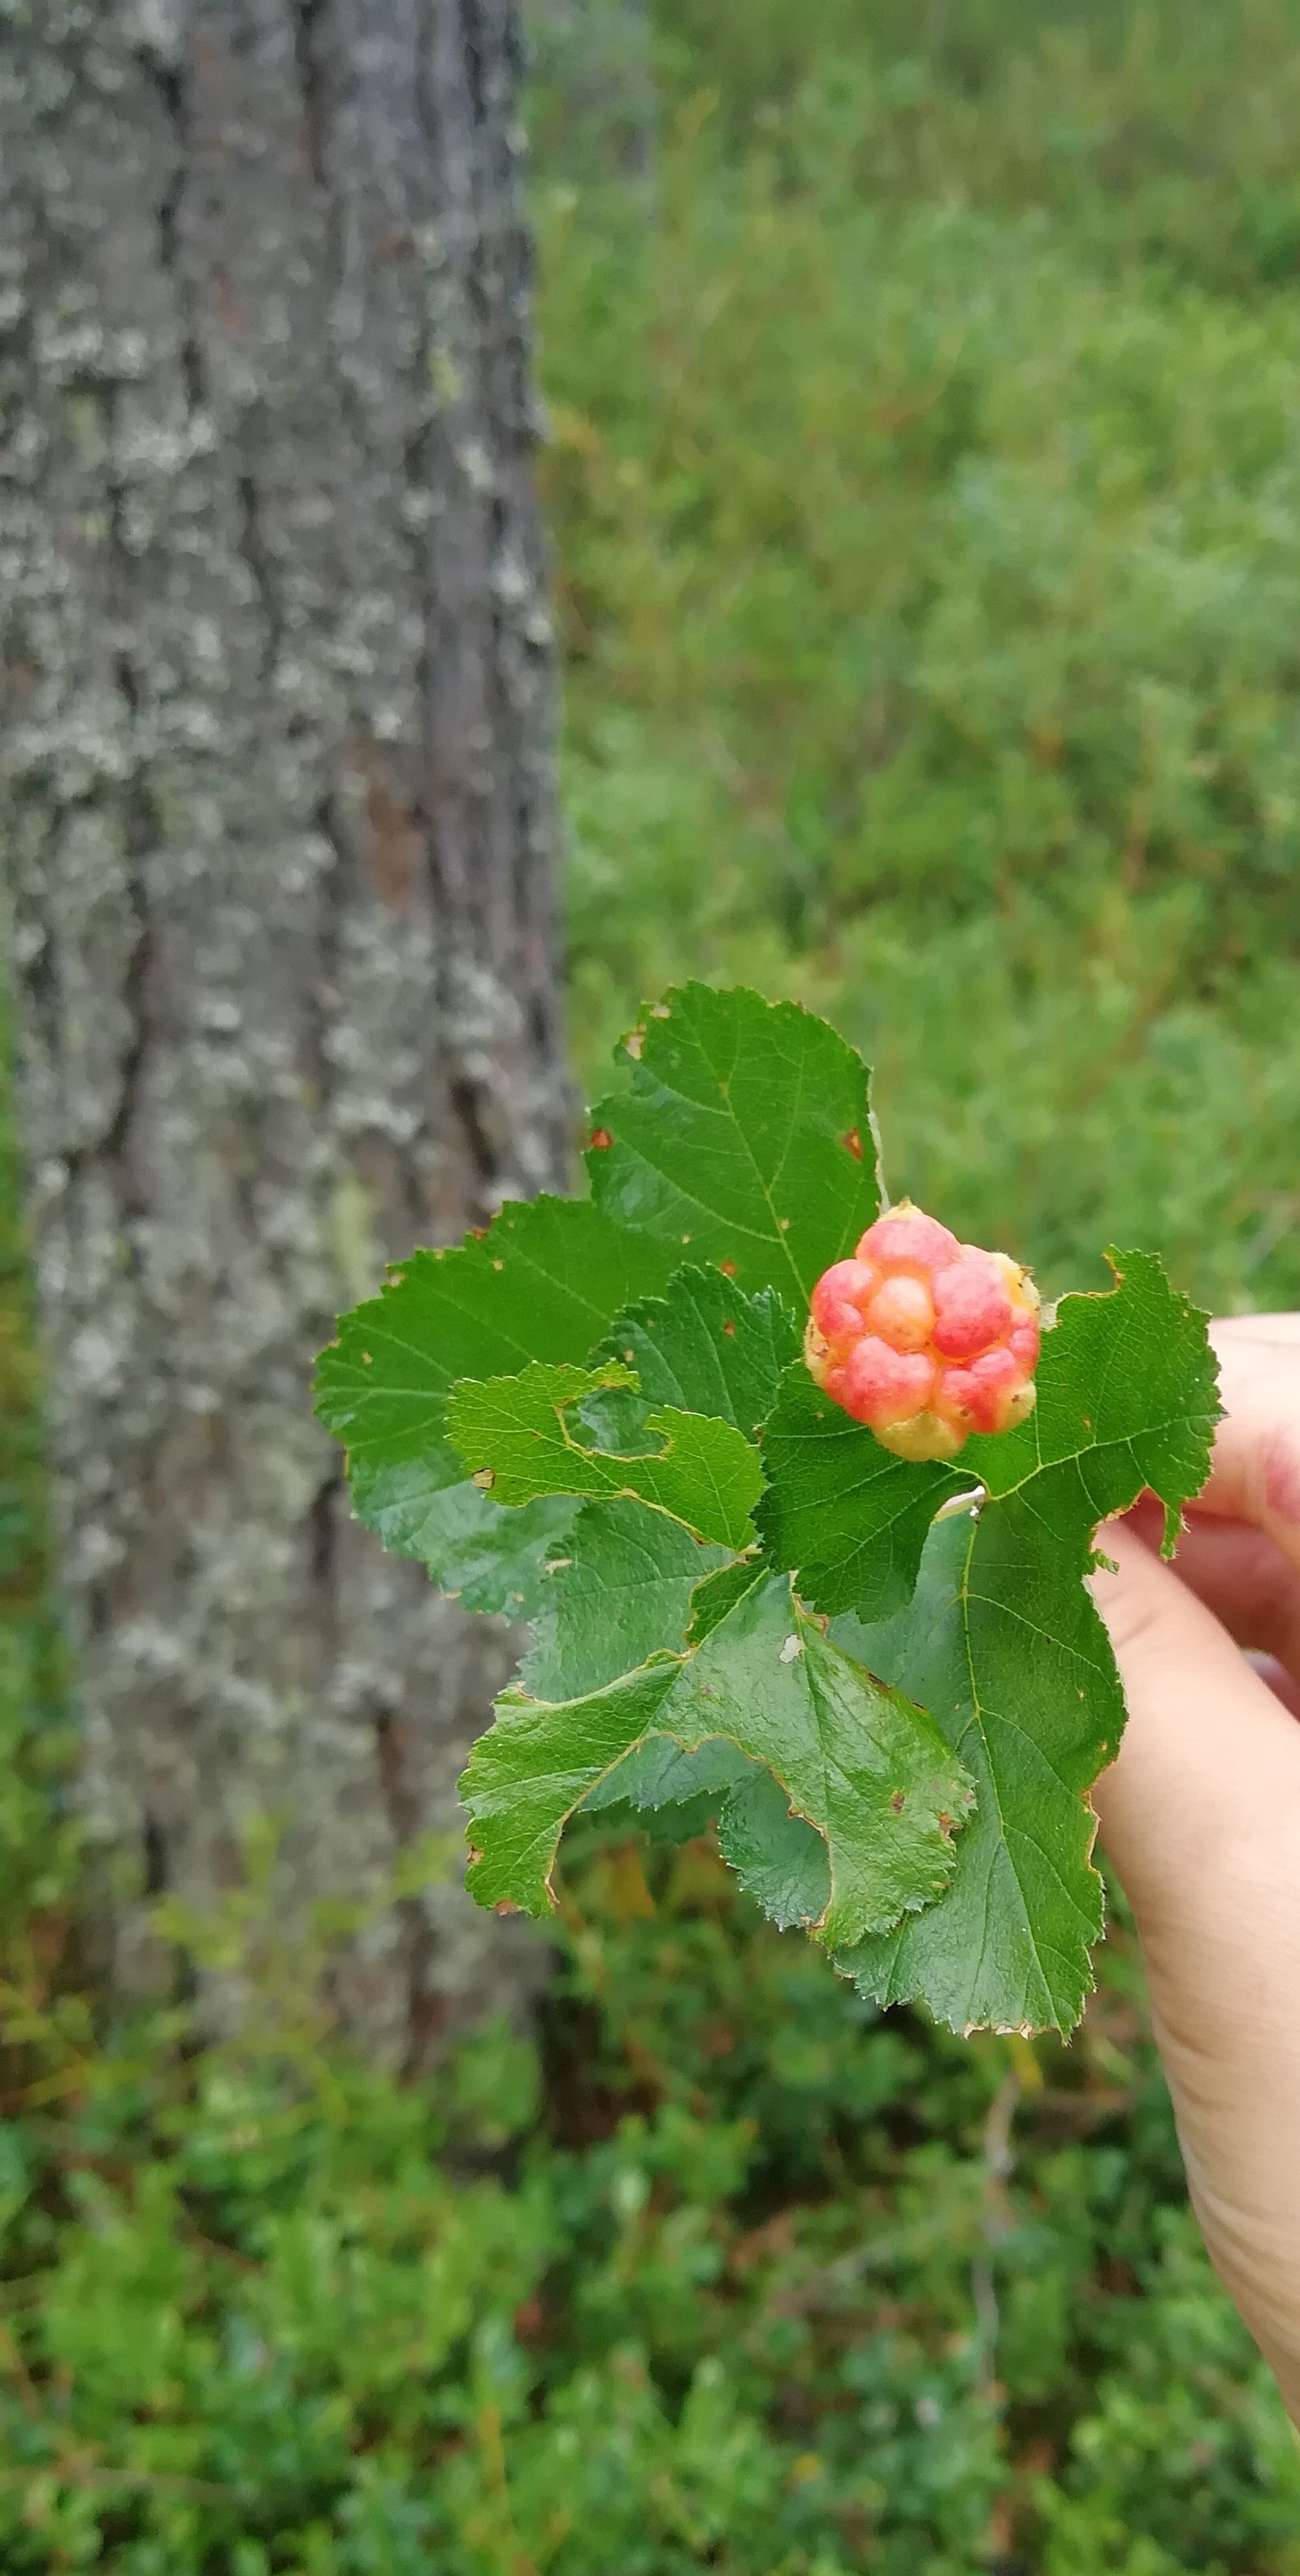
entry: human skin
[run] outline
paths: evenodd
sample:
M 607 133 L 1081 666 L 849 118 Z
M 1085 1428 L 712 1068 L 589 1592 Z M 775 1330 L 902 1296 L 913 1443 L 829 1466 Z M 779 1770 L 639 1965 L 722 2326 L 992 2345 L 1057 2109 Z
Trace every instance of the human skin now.
M 1189 1513 L 1175 1571 L 1157 1558 L 1162 1514 L 1147 1503 L 1101 1532 L 1100 1544 L 1120 1570 L 1093 1578 L 1125 1684 L 1130 1714 L 1119 1756 L 1093 1790 L 1103 1841 L 1134 1910 L 1148 1971 L 1154 2027 L 1170 2085 L 1194 2208 L 1215 2266 L 1276 2375 L 1291 2416 L 1300 2425 L 1300 1314 L 1232 1319 L 1212 1327 L 1227 1415 L 1217 1434 L 1211 1479 Z

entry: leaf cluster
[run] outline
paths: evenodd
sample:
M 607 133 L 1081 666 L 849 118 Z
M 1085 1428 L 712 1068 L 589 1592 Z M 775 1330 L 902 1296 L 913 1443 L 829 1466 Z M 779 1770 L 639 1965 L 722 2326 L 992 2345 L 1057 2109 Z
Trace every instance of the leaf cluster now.
M 482 1904 L 545 1913 L 562 1832 L 577 1813 L 612 1810 L 685 1837 L 716 1818 L 722 1852 L 778 1924 L 804 1926 L 873 2001 L 917 2000 L 953 2028 L 1070 2028 L 1081 2010 L 1103 1914 L 1087 1789 L 1117 1746 L 1125 1712 L 1111 1648 L 1086 1586 L 1097 1524 L 1150 1488 L 1165 1502 L 1168 1547 L 1206 1471 L 1217 1396 L 1204 1323 L 1146 1253 L 1112 1254 L 1112 1292 L 1063 1299 L 1046 1336 L 1032 1421 L 939 1467 L 894 1459 L 815 1388 L 798 1353 L 814 1280 L 851 1249 L 882 1203 L 867 1066 L 830 1028 L 799 1007 L 695 984 L 670 993 L 619 1050 L 616 1087 L 593 1113 L 589 1199 L 512 1207 L 460 1249 L 418 1253 L 348 1318 L 320 1366 L 318 1410 L 346 1445 L 359 1516 L 474 1610 L 532 1620 L 534 1640 L 462 1782 L 474 1849 L 469 1882 Z

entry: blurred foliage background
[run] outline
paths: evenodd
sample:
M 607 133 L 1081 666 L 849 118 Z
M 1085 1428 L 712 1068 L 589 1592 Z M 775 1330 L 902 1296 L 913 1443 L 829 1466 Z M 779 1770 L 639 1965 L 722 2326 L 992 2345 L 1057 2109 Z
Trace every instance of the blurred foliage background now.
M 1219 1307 L 1300 1303 L 1300 5 L 1228 0 L 1215 10 L 1007 0 L 654 0 L 538 0 L 534 140 L 548 446 L 542 461 L 566 643 L 573 1045 L 585 1081 L 642 997 L 689 971 L 806 997 L 876 1060 L 892 1187 L 1036 1261 L 1050 1288 L 1095 1280 L 1105 1241 L 1158 1245 L 1183 1283 Z M 1294 2576 L 1300 2569 L 1300 2450 L 1194 2235 L 1122 1909 L 1074 2044 L 949 2037 L 861 2006 L 809 1949 L 753 1915 L 709 1850 L 574 1839 L 538 2038 L 487 2031 L 429 2082 L 406 2087 L 351 2064 L 305 1996 L 342 1923 L 321 1918 L 316 1953 L 286 1952 L 266 1896 L 267 1848 L 215 1924 L 164 1914 L 177 2000 L 131 2029 L 97 2027 L 76 1949 L 77 1840 L 56 1795 L 66 1737 L 40 1524 L 39 1444 L 11 1139 L 0 1139 L 0 1589 L 0 2562 L 8 2572 L 106 2567 L 119 2576 L 783 2576 Z M 242 1966 L 256 2007 L 239 2044 L 199 2046 L 185 2000 L 195 1958 Z
M 1275 0 L 1234 0 L 1215 10 L 957 4 L 663 1 L 657 157 L 635 185 L 549 175 L 571 138 L 541 124 L 542 358 L 555 435 L 544 469 L 566 623 L 574 1029 L 584 1074 L 647 993 L 689 970 L 796 993 L 831 1014 L 877 1064 L 890 1179 L 985 1241 L 1014 1232 L 1054 1288 L 1092 1277 L 1105 1240 L 1158 1245 L 1187 1285 L 1220 1307 L 1300 1298 L 1294 1107 L 1300 1092 L 1300 779 L 1296 604 L 1300 589 L 1300 12 Z

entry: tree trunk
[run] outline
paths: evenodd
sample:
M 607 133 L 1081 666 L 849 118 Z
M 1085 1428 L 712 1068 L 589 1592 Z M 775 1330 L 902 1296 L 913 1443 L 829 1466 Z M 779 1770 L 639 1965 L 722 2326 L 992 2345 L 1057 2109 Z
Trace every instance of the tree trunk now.
M 530 473 L 529 256 L 520 197 L 515 0 L 0 0 L 0 403 L 0 706 L 5 724 L 0 809 L 20 1019 L 19 1099 L 29 1161 L 64 1582 L 86 1723 L 86 1805 L 123 1881 L 204 1904 L 239 1877 L 242 1824 L 255 1811 L 284 1817 L 279 1904 L 381 1886 L 401 1845 L 454 1819 L 454 1781 L 505 1651 L 350 1521 L 337 1456 L 310 1420 L 310 1365 L 340 1306 L 376 1285 L 383 1259 L 485 1220 L 502 1199 L 562 1179 L 567 1151 L 554 900 L 553 655 Z M 417 2056 L 444 2019 L 510 1997 L 532 1954 L 520 1929 L 481 1918 L 451 1886 L 386 1912 L 349 1955 L 341 2002 L 384 2054 Z M 111 1969 L 129 1986 L 149 1958 L 138 1901 L 111 1904 Z

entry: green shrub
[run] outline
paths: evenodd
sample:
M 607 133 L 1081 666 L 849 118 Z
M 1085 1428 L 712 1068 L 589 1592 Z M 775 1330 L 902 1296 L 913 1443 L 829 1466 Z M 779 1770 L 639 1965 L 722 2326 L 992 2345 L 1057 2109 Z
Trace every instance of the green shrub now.
M 772 1933 L 703 1843 L 672 1851 L 588 1836 L 567 1870 L 560 1956 L 538 2047 L 491 2029 L 427 2082 L 407 2088 L 358 2067 L 303 2010 L 244 2043 L 192 2052 L 175 2017 L 80 2056 L 64 2030 L 0 2136 L 0 2211 L 6 2221 L 0 2360 L 0 2560 L 13 2574 L 97 2565 L 123 2576 L 322 2575 L 671 2576 L 704 2565 L 753 2576 L 1005 2568 L 1281 2576 L 1300 2567 L 1300 2460 L 1265 2371 L 1211 2277 L 1187 2215 L 1166 2101 L 1135 2011 L 1131 1945 L 1121 1927 L 1098 2006 L 1076 2044 L 960 2043 L 865 2007 L 809 1947 Z
M 1012 9 L 977 14 L 988 59 L 972 94 L 940 48 L 906 80 L 867 40 L 876 12 L 842 7 L 826 51 L 791 10 L 672 17 L 697 43 L 660 142 L 654 221 L 625 188 L 541 179 L 543 369 L 555 434 L 544 465 L 569 652 L 567 776 L 575 1036 L 587 1071 L 644 994 L 691 970 L 801 994 L 832 1014 L 875 1061 L 902 1186 L 983 1240 L 1014 1238 L 1056 1288 L 1081 1276 L 1106 1238 L 1157 1244 L 1186 1284 L 1220 1306 L 1300 1297 L 1300 1210 L 1293 1151 L 1300 915 L 1300 752 L 1293 605 L 1300 568 L 1300 300 L 1290 285 L 1253 300 L 1151 257 L 1136 140 L 1134 194 L 1108 189 L 1106 258 L 1072 198 L 1039 179 L 993 187 L 1009 148 L 996 99 L 1011 100 L 1031 160 L 1056 113 L 1092 114 L 1061 53 Z M 1184 27 L 1145 17 L 1104 50 L 1106 19 L 1070 18 L 1096 84 L 1134 82 L 1136 131 L 1157 86 L 1190 165 L 1240 194 L 1248 157 L 1222 77 L 1229 54 L 1246 65 L 1252 116 L 1278 115 L 1300 76 L 1300 21 L 1246 6 Z M 739 128 L 723 124 L 738 52 L 760 59 L 763 26 L 784 36 Z
M 828 0 L 804 12 L 781 0 L 653 0 L 662 82 L 680 101 L 708 93 L 725 151 L 733 155 L 761 131 L 778 131 L 790 100 L 812 85 L 840 103 L 860 186 L 886 203 L 954 201 L 1055 222 L 1097 264 L 1127 273 L 1139 262 L 1172 281 L 1190 280 L 1241 297 L 1293 286 L 1300 268 L 1300 205 L 1294 147 L 1300 68 L 1293 0 L 1235 0 L 1227 7 L 1191 12 L 1168 0 L 937 0 L 921 11 L 909 0 Z M 790 151 L 783 164 L 790 185 L 807 179 L 808 164 Z

